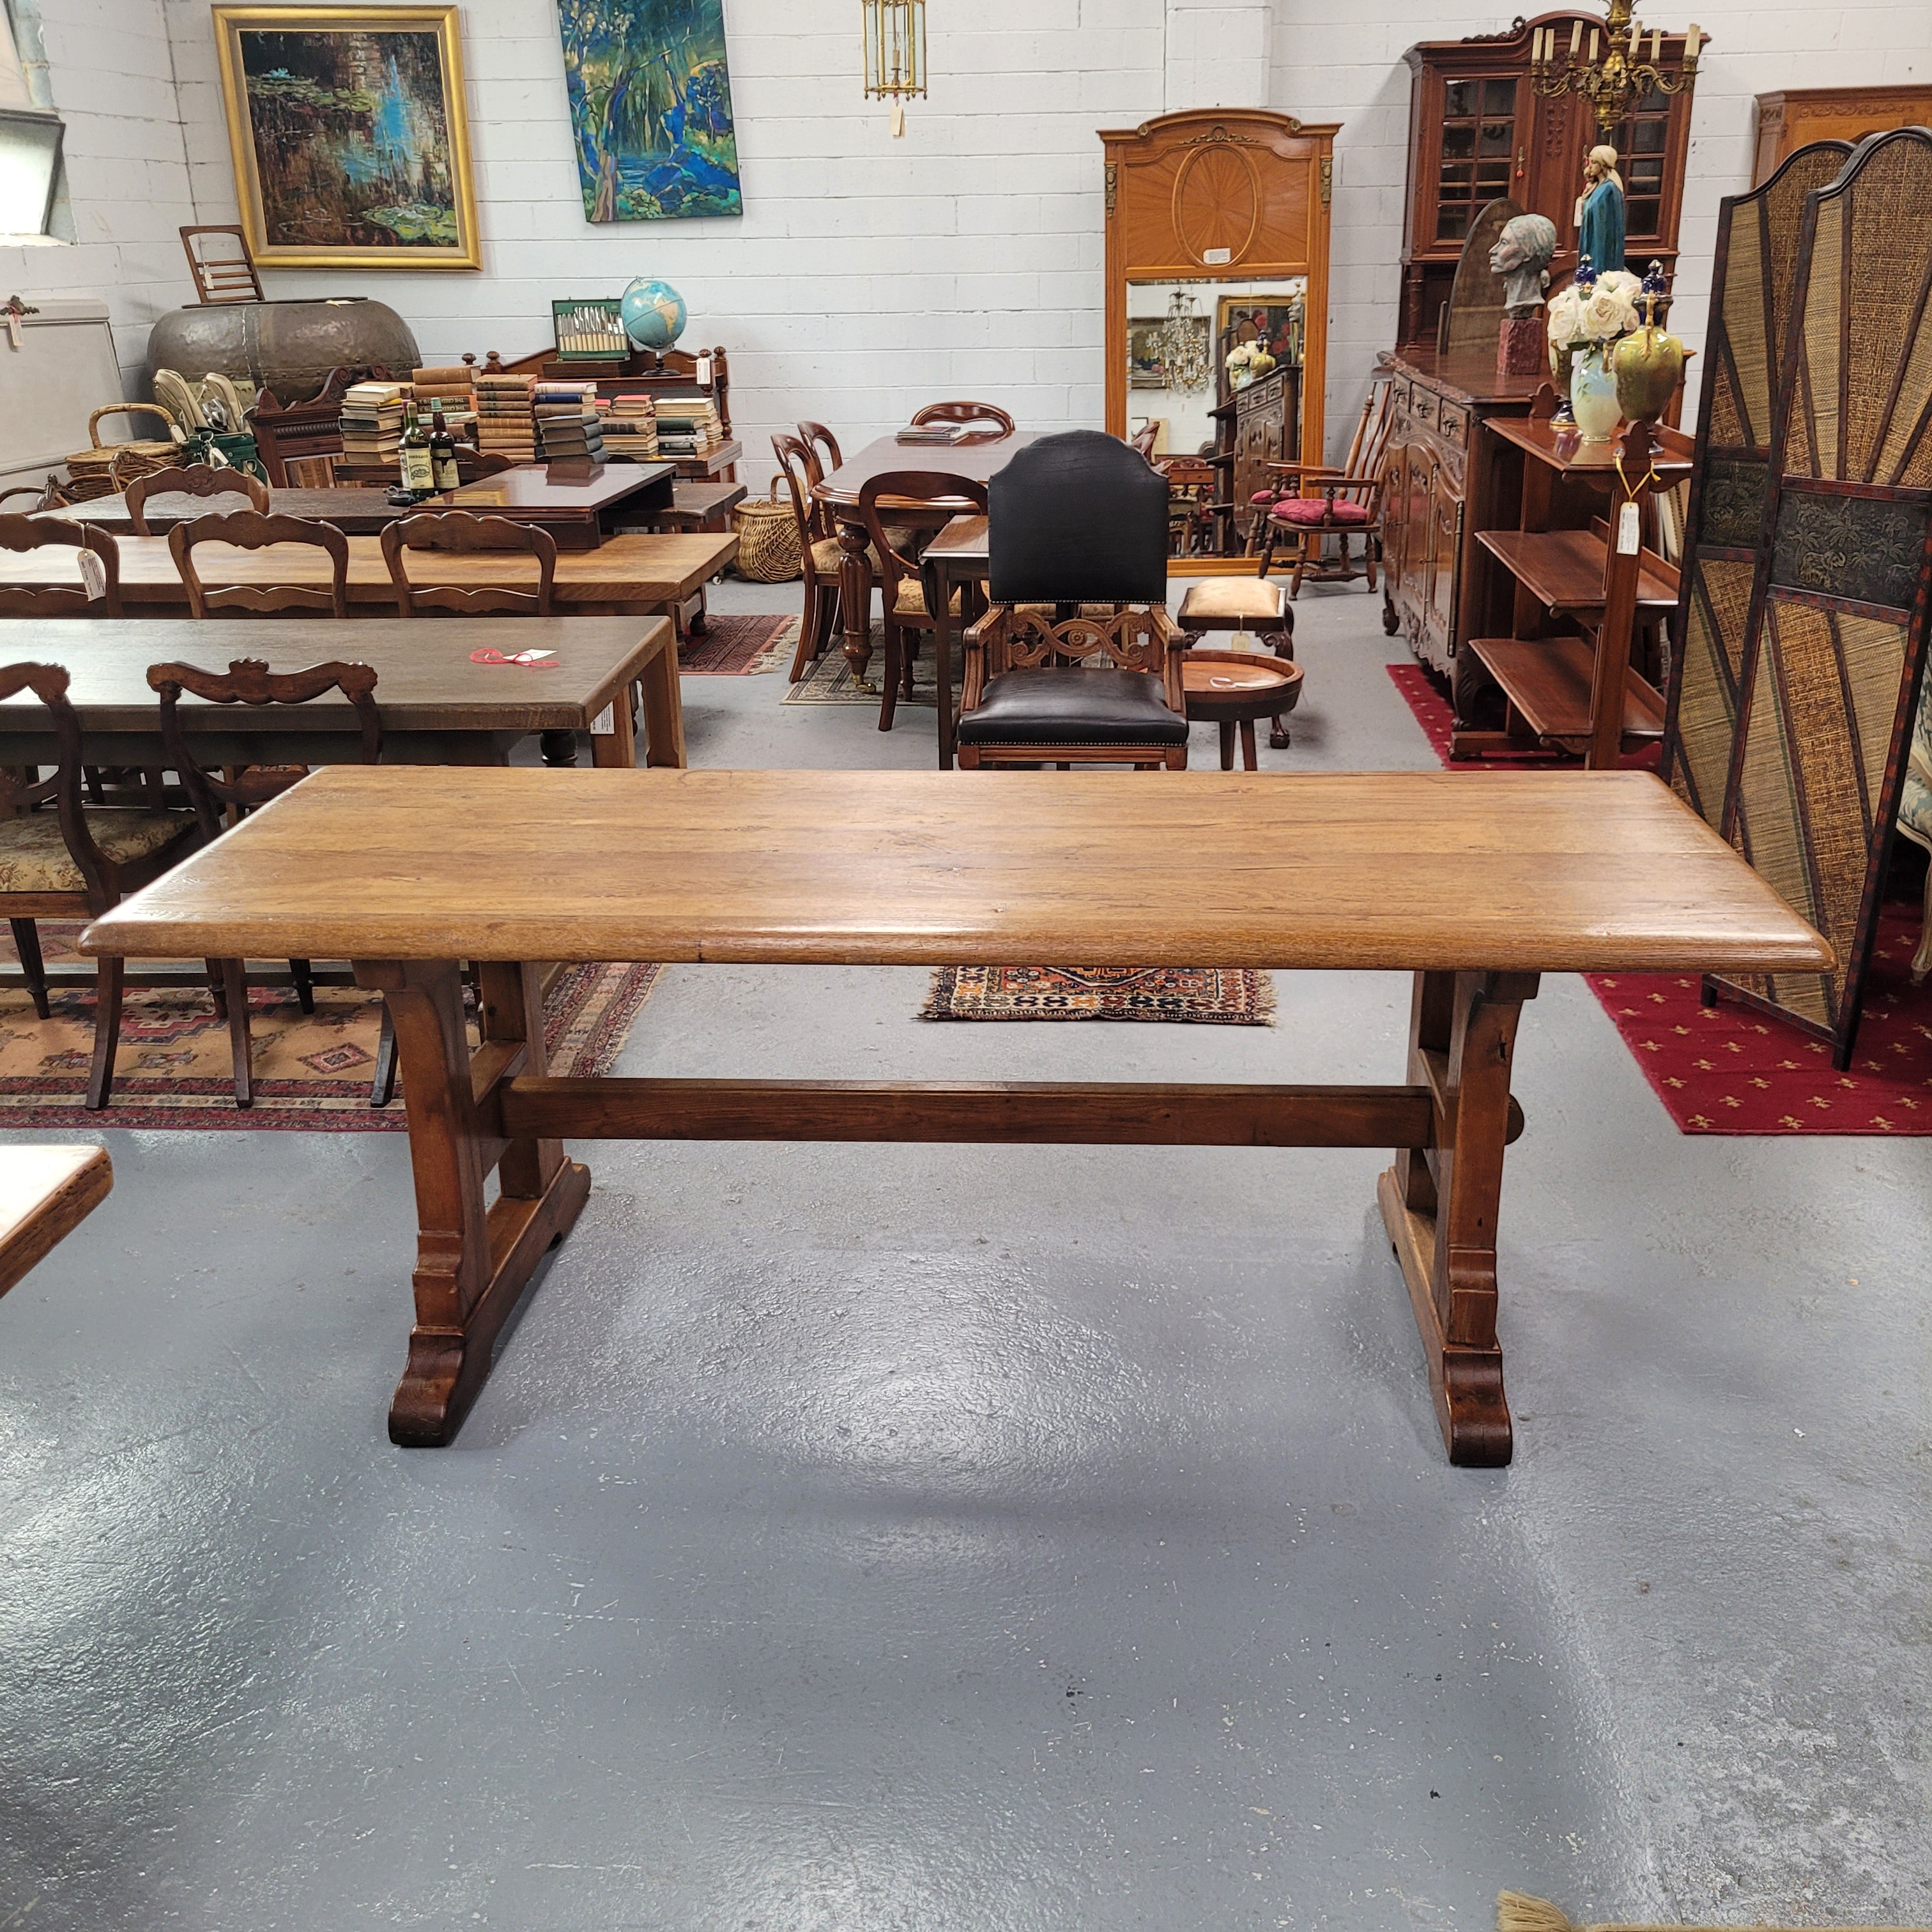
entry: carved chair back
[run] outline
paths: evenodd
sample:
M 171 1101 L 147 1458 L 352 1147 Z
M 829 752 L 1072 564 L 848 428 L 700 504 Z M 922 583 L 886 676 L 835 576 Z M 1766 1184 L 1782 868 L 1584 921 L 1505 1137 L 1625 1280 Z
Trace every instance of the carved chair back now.
M 188 592 L 190 615 L 200 619 L 212 608 L 234 608 L 268 612 L 288 609 L 328 609 L 335 617 L 347 616 L 348 543 L 344 532 L 331 525 L 284 514 L 250 510 L 206 515 L 174 526 L 168 534 L 169 550 Z M 192 555 L 196 546 L 216 542 L 252 550 L 282 543 L 305 544 L 325 551 L 331 562 L 330 585 L 327 591 L 307 586 L 238 585 L 210 586 L 204 584 Z
M 857 507 L 878 562 L 884 612 L 890 621 L 926 627 L 934 621 L 925 605 L 919 614 L 909 615 L 899 608 L 900 585 L 908 580 L 918 584 L 922 574 L 920 563 L 892 542 L 894 536 L 904 544 L 908 535 L 904 527 L 885 524 L 878 507 L 882 498 L 909 503 L 929 503 L 959 499 L 980 514 L 987 513 L 988 484 L 974 478 L 927 470 L 880 472 L 866 479 L 861 487 Z
M 843 458 L 838 440 L 829 427 L 820 422 L 801 421 L 797 426 L 798 436 L 812 452 L 814 462 L 819 466 L 819 480 L 842 465 Z
M 82 583 L 79 586 L 0 584 L 0 616 L 26 617 L 67 616 L 121 617 L 118 545 L 110 534 L 95 526 L 57 518 L 0 514 L 0 550 L 22 554 L 49 547 L 69 548 L 96 560 L 98 582 L 90 584 L 88 568 L 83 560 Z
M 389 524 L 381 532 L 380 548 L 395 590 L 399 614 L 407 617 L 439 610 L 464 615 L 487 614 L 554 616 L 556 544 L 548 531 L 500 518 L 449 511 L 408 518 Z M 412 584 L 404 556 L 410 550 L 461 554 L 524 552 L 536 558 L 538 585 L 533 592 L 500 585 L 472 588 L 451 586 L 419 586 Z
M 814 486 L 822 477 L 809 446 L 803 439 L 775 433 L 770 439 L 776 459 L 788 484 L 806 568 L 812 569 L 812 547 L 826 536 L 825 506 L 812 495 Z
M 359 763 L 379 763 L 383 740 L 374 694 L 378 676 L 373 666 L 332 661 L 292 673 L 274 674 L 261 660 L 232 660 L 225 674 L 175 662 L 150 666 L 146 680 L 159 697 L 160 728 L 169 765 L 178 772 L 203 832 L 210 838 L 219 835 L 230 814 L 240 816 L 290 790 L 308 775 L 306 766 L 247 766 L 212 770 L 204 766 L 182 724 L 179 706 L 184 691 L 213 704 L 253 706 L 302 704 L 337 690 L 351 703 L 360 724 Z
M 914 427 L 937 423 L 952 423 L 995 426 L 1002 434 L 1011 434 L 1016 428 L 1013 417 L 996 405 L 968 400 L 943 401 L 922 406 L 914 414 L 910 422 Z
M 232 466 L 219 469 L 203 463 L 153 471 L 130 480 L 124 488 L 124 499 L 134 535 L 151 535 L 145 516 L 145 503 L 157 495 L 185 495 L 202 499 L 231 494 L 247 496 L 251 508 L 265 513 L 270 508 L 270 492 L 266 483 Z

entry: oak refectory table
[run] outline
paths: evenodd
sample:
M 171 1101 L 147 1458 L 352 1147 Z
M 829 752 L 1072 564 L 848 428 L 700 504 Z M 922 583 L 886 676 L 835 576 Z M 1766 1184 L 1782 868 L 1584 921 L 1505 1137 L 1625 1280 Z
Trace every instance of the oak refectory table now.
M 1389 1147 L 1379 1202 L 1420 1329 L 1442 1431 L 1455 1463 L 1502 1465 L 1513 1448 L 1497 1330 L 1496 1223 L 1505 1147 L 1522 1127 L 1509 1082 L 1520 1013 L 1544 971 L 1816 971 L 1830 950 L 1720 838 L 1647 773 L 1011 774 L 980 782 L 936 772 L 544 771 L 334 766 L 318 773 L 88 928 L 83 950 L 159 957 L 350 957 L 360 984 L 385 992 L 400 1045 L 419 1222 L 413 1332 L 388 1426 L 399 1444 L 448 1442 L 488 1373 L 494 1342 L 544 1252 L 571 1228 L 591 1186 L 565 1138 Z M 1413 973 L 1406 1080 L 1382 1086 L 920 1082 L 548 1077 L 538 961 L 914 964 L 1073 961 Z M 461 962 L 479 963 L 481 1046 L 466 1042 Z

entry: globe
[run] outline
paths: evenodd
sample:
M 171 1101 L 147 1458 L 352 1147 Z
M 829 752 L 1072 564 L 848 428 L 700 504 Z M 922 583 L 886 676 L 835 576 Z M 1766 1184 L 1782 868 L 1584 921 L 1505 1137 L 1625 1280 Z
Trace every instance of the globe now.
M 687 324 L 688 312 L 682 296 L 664 280 L 640 277 L 628 285 L 622 299 L 622 318 L 631 341 L 639 347 L 661 353 L 674 345 Z

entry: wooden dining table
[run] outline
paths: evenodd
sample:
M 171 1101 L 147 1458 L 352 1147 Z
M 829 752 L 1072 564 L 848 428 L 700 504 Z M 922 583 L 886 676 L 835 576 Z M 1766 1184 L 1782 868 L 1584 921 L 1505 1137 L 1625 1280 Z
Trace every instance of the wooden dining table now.
M 269 511 L 326 523 L 350 535 L 377 535 L 391 523 L 416 514 L 458 512 L 502 517 L 513 523 L 544 528 L 562 550 L 596 549 L 627 524 L 650 525 L 674 513 L 675 472 L 670 464 L 597 464 L 566 458 L 552 463 L 520 465 L 410 505 L 392 502 L 386 488 L 272 489 Z M 238 496 L 200 497 L 165 490 L 148 496 L 142 512 L 149 532 L 164 536 L 176 524 L 243 506 Z M 48 514 L 98 526 L 118 536 L 134 535 L 134 524 L 124 495 L 118 494 L 71 505 Z
M 554 597 L 561 614 L 673 616 L 737 554 L 736 534 L 693 532 L 614 536 L 593 550 L 560 552 L 556 561 Z M 328 587 L 330 560 L 318 547 L 277 544 L 254 550 L 210 543 L 196 545 L 196 570 L 206 584 Z M 187 592 L 164 536 L 117 538 L 122 605 L 129 617 L 179 616 L 187 611 Z M 410 566 L 416 581 L 463 587 L 535 590 L 536 560 L 525 552 L 437 553 L 416 556 Z M 349 536 L 348 600 L 352 617 L 396 616 L 396 593 L 376 536 Z M 15 585 L 77 584 L 80 579 L 76 552 L 50 547 L 0 559 L 0 580 Z
M 82 950 L 143 958 L 349 957 L 361 986 L 384 992 L 400 1045 L 418 1222 L 411 1279 L 416 1317 L 388 1425 L 398 1444 L 446 1444 L 484 1382 L 496 1340 L 544 1256 L 573 1226 L 591 1186 L 566 1138 L 1388 1148 L 1378 1198 L 1420 1334 L 1438 1425 L 1453 1462 L 1498 1466 L 1513 1454 L 1498 1323 L 1497 1225 L 1506 1148 L 1524 1128 L 1510 1087 L 1520 1014 L 1544 972 L 1817 972 L 1832 950 L 1725 842 L 1647 772 L 1014 773 L 982 786 L 933 772 L 424 770 L 340 765 L 325 770 L 89 926 Z M 1406 1077 L 1382 1085 L 550 1077 L 538 962 L 550 959 L 826 967 L 1071 961 L 1412 974 Z M 1218 1225 L 1214 1199 L 1168 1185 L 1148 1166 L 1149 1213 L 1171 1212 L 1180 1192 L 1208 1230 Z M 463 962 L 480 962 L 479 1047 L 466 1038 Z M 1534 1048 L 1559 1065 L 1564 1045 L 1553 1018 Z M 1542 1231 L 1556 1253 L 1571 1230 Z
M 865 483 L 874 476 L 897 472 L 952 475 L 981 483 L 989 481 L 1017 452 L 1036 440 L 1037 432 L 1018 430 L 999 434 L 974 434 L 960 443 L 946 446 L 900 444 L 893 436 L 879 439 L 864 446 L 824 477 L 813 490 L 834 520 L 844 557 L 840 576 L 840 597 L 845 634 L 844 651 L 856 679 L 864 680 L 872 650 L 869 626 L 874 577 L 867 556 L 868 537 L 858 514 L 859 499 Z M 889 498 L 880 500 L 881 515 L 896 524 L 934 529 L 976 508 L 970 498 L 956 496 L 914 504 Z M 950 741 L 950 698 L 942 694 L 940 709 Z

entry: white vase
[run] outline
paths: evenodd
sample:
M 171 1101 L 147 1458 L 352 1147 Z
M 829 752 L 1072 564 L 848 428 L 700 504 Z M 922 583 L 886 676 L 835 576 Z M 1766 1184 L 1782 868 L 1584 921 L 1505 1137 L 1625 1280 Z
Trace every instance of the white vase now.
M 1588 443 L 1608 442 L 1622 419 L 1615 376 L 1607 366 L 1604 345 L 1594 344 L 1576 354 L 1572 364 L 1570 400 L 1580 438 Z

